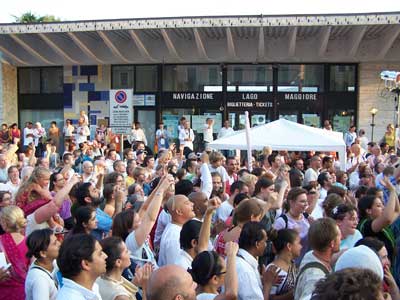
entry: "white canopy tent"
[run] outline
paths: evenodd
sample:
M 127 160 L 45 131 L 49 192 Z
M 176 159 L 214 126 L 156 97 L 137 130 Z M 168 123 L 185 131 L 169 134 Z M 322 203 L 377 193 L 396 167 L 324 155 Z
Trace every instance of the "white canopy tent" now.
M 346 157 L 346 146 L 343 139 L 343 134 L 339 132 L 329 131 L 300 124 L 283 119 L 280 119 L 269 123 L 251 128 L 250 133 L 251 145 L 253 150 L 262 150 L 265 146 L 269 146 L 274 150 L 303 151 L 320 151 L 325 152 L 334 151 L 339 153 L 341 169 L 345 171 Z M 229 136 L 218 139 L 212 142 L 209 146 L 216 149 L 236 150 L 234 149 L 247 150 L 246 135 L 245 130 L 240 130 Z

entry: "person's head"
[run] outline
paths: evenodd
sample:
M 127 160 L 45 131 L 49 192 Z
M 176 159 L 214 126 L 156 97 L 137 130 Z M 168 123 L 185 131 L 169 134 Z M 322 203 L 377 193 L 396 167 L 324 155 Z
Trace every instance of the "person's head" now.
M 240 167 L 239 163 L 236 158 L 232 156 L 228 156 L 226 159 L 226 169 L 228 173 L 228 174 L 237 173 L 239 171 L 239 167 Z
M 78 187 L 77 194 L 77 200 L 79 205 L 82 206 L 90 206 L 97 207 L 101 202 L 100 196 L 100 192 L 93 184 L 89 183 L 83 183 Z
M 128 195 L 133 195 L 133 194 L 141 196 L 142 199 L 143 197 L 143 200 L 145 195 L 144 192 L 143 187 L 139 184 L 138 183 L 134 183 L 128 187 Z
M 182 249 L 186 251 L 193 249 L 195 254 L 197 254 L 197 249 L 199 236 L 202 223 L 203 222 L 201 222 L 197 220 L 190 220 L 183 224 L 180 234 L 180 240 L 179 238 L 181 250 Z
M 217 172 L 212 172 L 211 174 L 212 180 L 213 192 L 217 194 L 219 194 L 223 192 L 223 187 L 222 176 Z
M 263 199 L 266 200 L 270 194 L 274 192 L 275 188 L 274 182 L 271 180 L 265 177 L 261 177 L 256 183 L 254 193 L 254 195 L 257 195 L 262 196 Z
M 134 169 L 133 174 L 133 176 L 136 182 L 141 183 L 143 183 L 145 180 L 146 173 L 145 175 L 145 169 L 142 167 L 138 166 Z
M 184 180 L 181 180 L 175 184 L 175 195 L 182 195 L 187 196 L 191 193 L 193 192 L 194 186 L 193 188 L 193 184 L 190 180 L 186 179 L 182 179 Z
M 125 163 L 121 160 L 116 160 L 115 162 L 114 160 L 113 167 L 114 171 L 120 174 L 124 174 L 126 171 Z
M 120 237 L 116 236 L 111 236 L 113 237 L 108 237 L 100 241 L 101 246 L 103 251 L 107 256 L 106 261 L 106 273 L 109 273 L 116 269 L 122 273 L 123 270 L 131 265 L 130 256 L 130 252 L 127 248 L 125 243 Z
M 384 299 L 382 289 L 382 282 L 378 275 L 369 269 L 351 268 L 348 268 L 329 274 L 325 277 L 316 283 L 314 291 L 311 300 L 346 300 L 350 299 L 355 300 L 364 300 L 369 299 L 373 300 L 377 299 L 382 300 Z
M 272 154 L 268 156 L 268 161 L 271 167 L 275 169 L 277 169 L 281 166 L 282 162 L 282 159 L 278 152 L 273 152 Z
M 140 219 L 138 214 L 132 209 L 128 209 L 119 213 L 115 216 L 113 221 L 112 230 L 113 236 L 117 236 L 125 240 L 129 234 L 131 232 L 139 227 L 140 223 Z
M 258 222 L 262 219 L 263 215 L 263 211 L 264 212 L 262 207 L 256 199 L 247 199 L 249 200 L 244 200 L 239 203 L 234 210 L 233 215 L 233 223 L 236 225 L 242 225 L 250 221 L 256 221 Z
M 333 209 L 341 204 L 344 204 L 344 198 L 339 195 L 335 193 L 330 193 L 325 199 L 322 204 L 323 209 L 324 211 L 324 215 L 328 217 L 329 216 L 330 216 Z
M 4 207 L 9 206 L 11 203 L 12 197 L 10 192 L 8 191 L 0 191 L 0 209 Z
M 57 264 L 63 277 L 73 280 L 79 277 L 95 281 L 95 279 L 106 272 L 106 261 L 107 255 L 103 252 L 100 244 L 92 235 L 85 234 L 70 235 L 63 243 L 61 246 L 57 260 Z
M 333 160 L 331 156 L 324 156 L 322 160 L 322 165 L 324 169 L 328 169 L 332 168 L 333 164 Z
M 340 183 L 345 186 L 347 185 L 348 176 L 346 172 L 342 171 L 337 171 L 336 174 L 336 180 L 339 184 Z
M 293 166 L 295 166 L 293 167 L 299 170 L 302 171 L 304 170 L 304 163 L 303 159 L 299 158 L 297 159 L 296 159 Z
M 185 120 L 183 124 L 185 129 L 189 129 L 190 128 L 190 124 L 188 120 Z
M 27 222 L 24 216 L 24 212 L 18 206 L 10 205 L 9 206 L 3 207 L 1 211 L 0 212 L 0 224 L 5 232 L 11 233 L 18 232 L 22 232 L 25 227 L 27 223 Z
M 330 254 L 337 253 L 340 249 L 341 234 L 339 229 L 336 223 L 333 219 L 329 218 L 321 218 L 311 223 L 308 234 L 309 243 L 312 250 L 320 252 L 324 252 L 329 251 Z
M 299 187 L 295 187 L 291 189 L 290 190 L 287 196 L 287 201 L 289 206 L 289 210 L 292 215 L 295 216 L 302 215 L 300 214 L 304 213 L 308 206 L 307 193 L 308 192 L 304 189 Z
M 184 195 L 175 195 L 171 197 L 167 200 L 166 206 L 168 210 L 168 211 L 171 215 L 173 221 L 178 222 L 176 223 L 184 225 L 183 224 L 194 217 L 195 217 L 195 215 L 193 209 L 193 203 Z
M 353 235 L 355 232 L 358 224 L 358 220 L 357 209 L 356 207 L 350 204 L 344 203 L 346 204 L 341 204 L 333 208 L 329 216 L 330 217 L 335 220 L 341 232 L 342 238 L 343 239 L 350 235 Z
M 18 181 L 19 179 L 19 171 L 17 166 L 13 165 L 14 166 L 10 166 L 7 171 L 9 180 L 12 182 Z
M 7 160 L 5 155 L 4 154 L 0 154 L 0 168 L 2 168 L 2 169 L 6 168 L 7 164 Z
M 61 189 L 65 186 L 65 180 L 64 176 L 60 173 L 58 172 L 54 172 L 56 173 L 52 173 L 50 177 L 49 190 L 52 191 L 57 190 L 57 191 Z
M 197 218 L 202 219 L 207 209 L 208 199 L 207 195 L 203 192 L 193 192 L 189 194 L 188 197 L 191 202 L 193 202 L 193 209 Z
M 194 259 L 192 263 L 192 267 L 190 273 L 197 284 L 202 287 L 206 286 L 210 284 L 219 288 L 223 285 L 225 277 L 226 271 L 226 267 L 224 259 L 218 255 L 218 253 L 214 251 L 203 251 L 197 255 Z
M 278 256 L 283 253 L 288 253 L 292 259 L 294 259 L 300 256 L 302 247 L 300 238 L 299 234 L 296 230 L 287 228 L 276 231 L 277 230 L 271 230 L 268 235 L 269 240 L 271 240 L 274 248 Z
M 41 229 L 33 231 L 27 238 L 26 243 L 28 250 L 26 256 L 30 259 L 33 257 L 40 261 L 44 259 L 49 259 L 47 260 L 52 261 L 58 257 L 60 247 L 60 243 L 57 238 L 52 229 L 47 228 L 45 229 Z
M 217 151 L 212 151 L 209 156 L 209 160 L 211 165 L 216 168 L 222 165 L 224 160 L 224 157 L 222 153 Z
M 358 209 L 360 217 L 360 219 L 366 218 L 375 219 L 382 215 L 384 209 L 384 205 L 382 201 L 379 197 L 377 197 L 374 195 L 366 195 L 359 200 L 358 205 Z
M 321 187 L 327 190 L 332 186 L 332 179 L 331 175 L 327 172 L 323 172 L 321 173 L 320 173 L 317 180 Z
M 381 262 L 383 268 L 387 268 L 390 269 L 391 265 L 390 259 L 389 259 L 387 250 L 384 243 L 380 240 L 376 238 L 372 237 L 366 237 L 356 242 L 355 247 L 362 245 L 366 246 L 370 248 L 377 253 L 378 256 Z
M 321 165 L 322 161 L 319 155 L 314 155 L 310 160 L 310 167 L 316 170 L 321 168 Z
M 75 227 L 74 225 L 73 232 L 74 234 L 81 233 L 85 233 L 89 234 L 92 230 L 96 229 L 97 227 L 98 222 L 96 218 L 96 211 L 94 207 L 90 206 L 81 206 L 75 210 L 74 215 Z
M 252 174 L 244 174 L 240 177 L 240 181 L 244 182 L 247 186 L 249 190 L 249 195 L 253 195 L 255 190 L 255 187 L 256 183 L 258 180 L 257 176 L 256 176 Z
M 394 132 L 394 125 L 390 123 L 390 124 L 387 125 L 387 131 L 391 133 Z
M 83 172 L 85 175 L 89 175 L 93 173 L 94 167 L 92 162 L 90 161 L 84 161 L 82 165 L 83 171 Z
M 134 122 L 135 129 L 140 129 L 141 127 L 141 126 L 140 122 L 136 121 L 137 122 Z
M 185 270 L 181 267 L 176 265 L 167 265 L 155 270 L 151 275 L 148 284 L 148 288 L 146 294 L 147 300 L 194 300 L 196 299 L 196 292 L 195 290 L 197 285 L 194 282 L 191 275 Z
M 249 252 L 256 257 L 263 255 L 266 247 L 267 241 L 267 234 L 262 224 L 258 222 L 247 222 L 243 227 L 240 234 L 239 241 L 239 248 L 243 249 Z

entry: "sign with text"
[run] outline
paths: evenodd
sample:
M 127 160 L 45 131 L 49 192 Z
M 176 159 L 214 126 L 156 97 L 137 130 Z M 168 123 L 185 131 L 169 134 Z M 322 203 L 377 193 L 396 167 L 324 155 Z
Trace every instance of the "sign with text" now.
M 110 95 L 109 99 L 110 107 L 110 126 L 114 133 L 121 134 L 128 134 L 130 133 L 133 120 L 133 110 L 132 99 L 133 91 L 134 90 L 130 89 L 110 90 Z
M 251 108 L 266 109 L 273 107 L 273 102 L 272 93 L 244 92 L 237 93 L 228 93 L 227 98 L 227 109 L 247 109 Z
M 279 100 L 288 101 L 315 101 L 319 100 L 319 94 L 317 93 L 302 93 L 290 92 L 286 92 L 284 93 L 278 93 L 278 96 Z
M 164 92 L 162 102 L 164 106 L 175 107 L 189 107 L 196 106 L 200 105 L 209 106 L 209 105 L 219 107 L 221 103 L 220 102 L 222 98 L 222 93 L 212 92 Z

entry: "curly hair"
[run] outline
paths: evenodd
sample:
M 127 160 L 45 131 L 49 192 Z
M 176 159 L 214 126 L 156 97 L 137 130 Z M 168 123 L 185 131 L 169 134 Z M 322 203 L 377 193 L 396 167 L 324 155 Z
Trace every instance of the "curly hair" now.
M 317 282 L 315 289 L 313 293 L 312 300 L 345 300 L 349 299 L 356 300 L 373 300 L 378 299 L 381 292 L 381 287 L 382 283 L 379 277 L 372 271 L 368 269 L 347 268 L 330 274 L 325 278 Z

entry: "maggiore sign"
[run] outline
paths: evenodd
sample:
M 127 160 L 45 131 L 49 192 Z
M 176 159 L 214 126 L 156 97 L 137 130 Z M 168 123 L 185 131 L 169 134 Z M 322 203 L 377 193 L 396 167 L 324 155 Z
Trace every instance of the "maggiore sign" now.
M 315 93 L 285 93 L 284 96 L 284 100 L 288 100 L 303 101 L 301 100 L 310 101 L 314 101 L 318 100 L 317 94 Z

